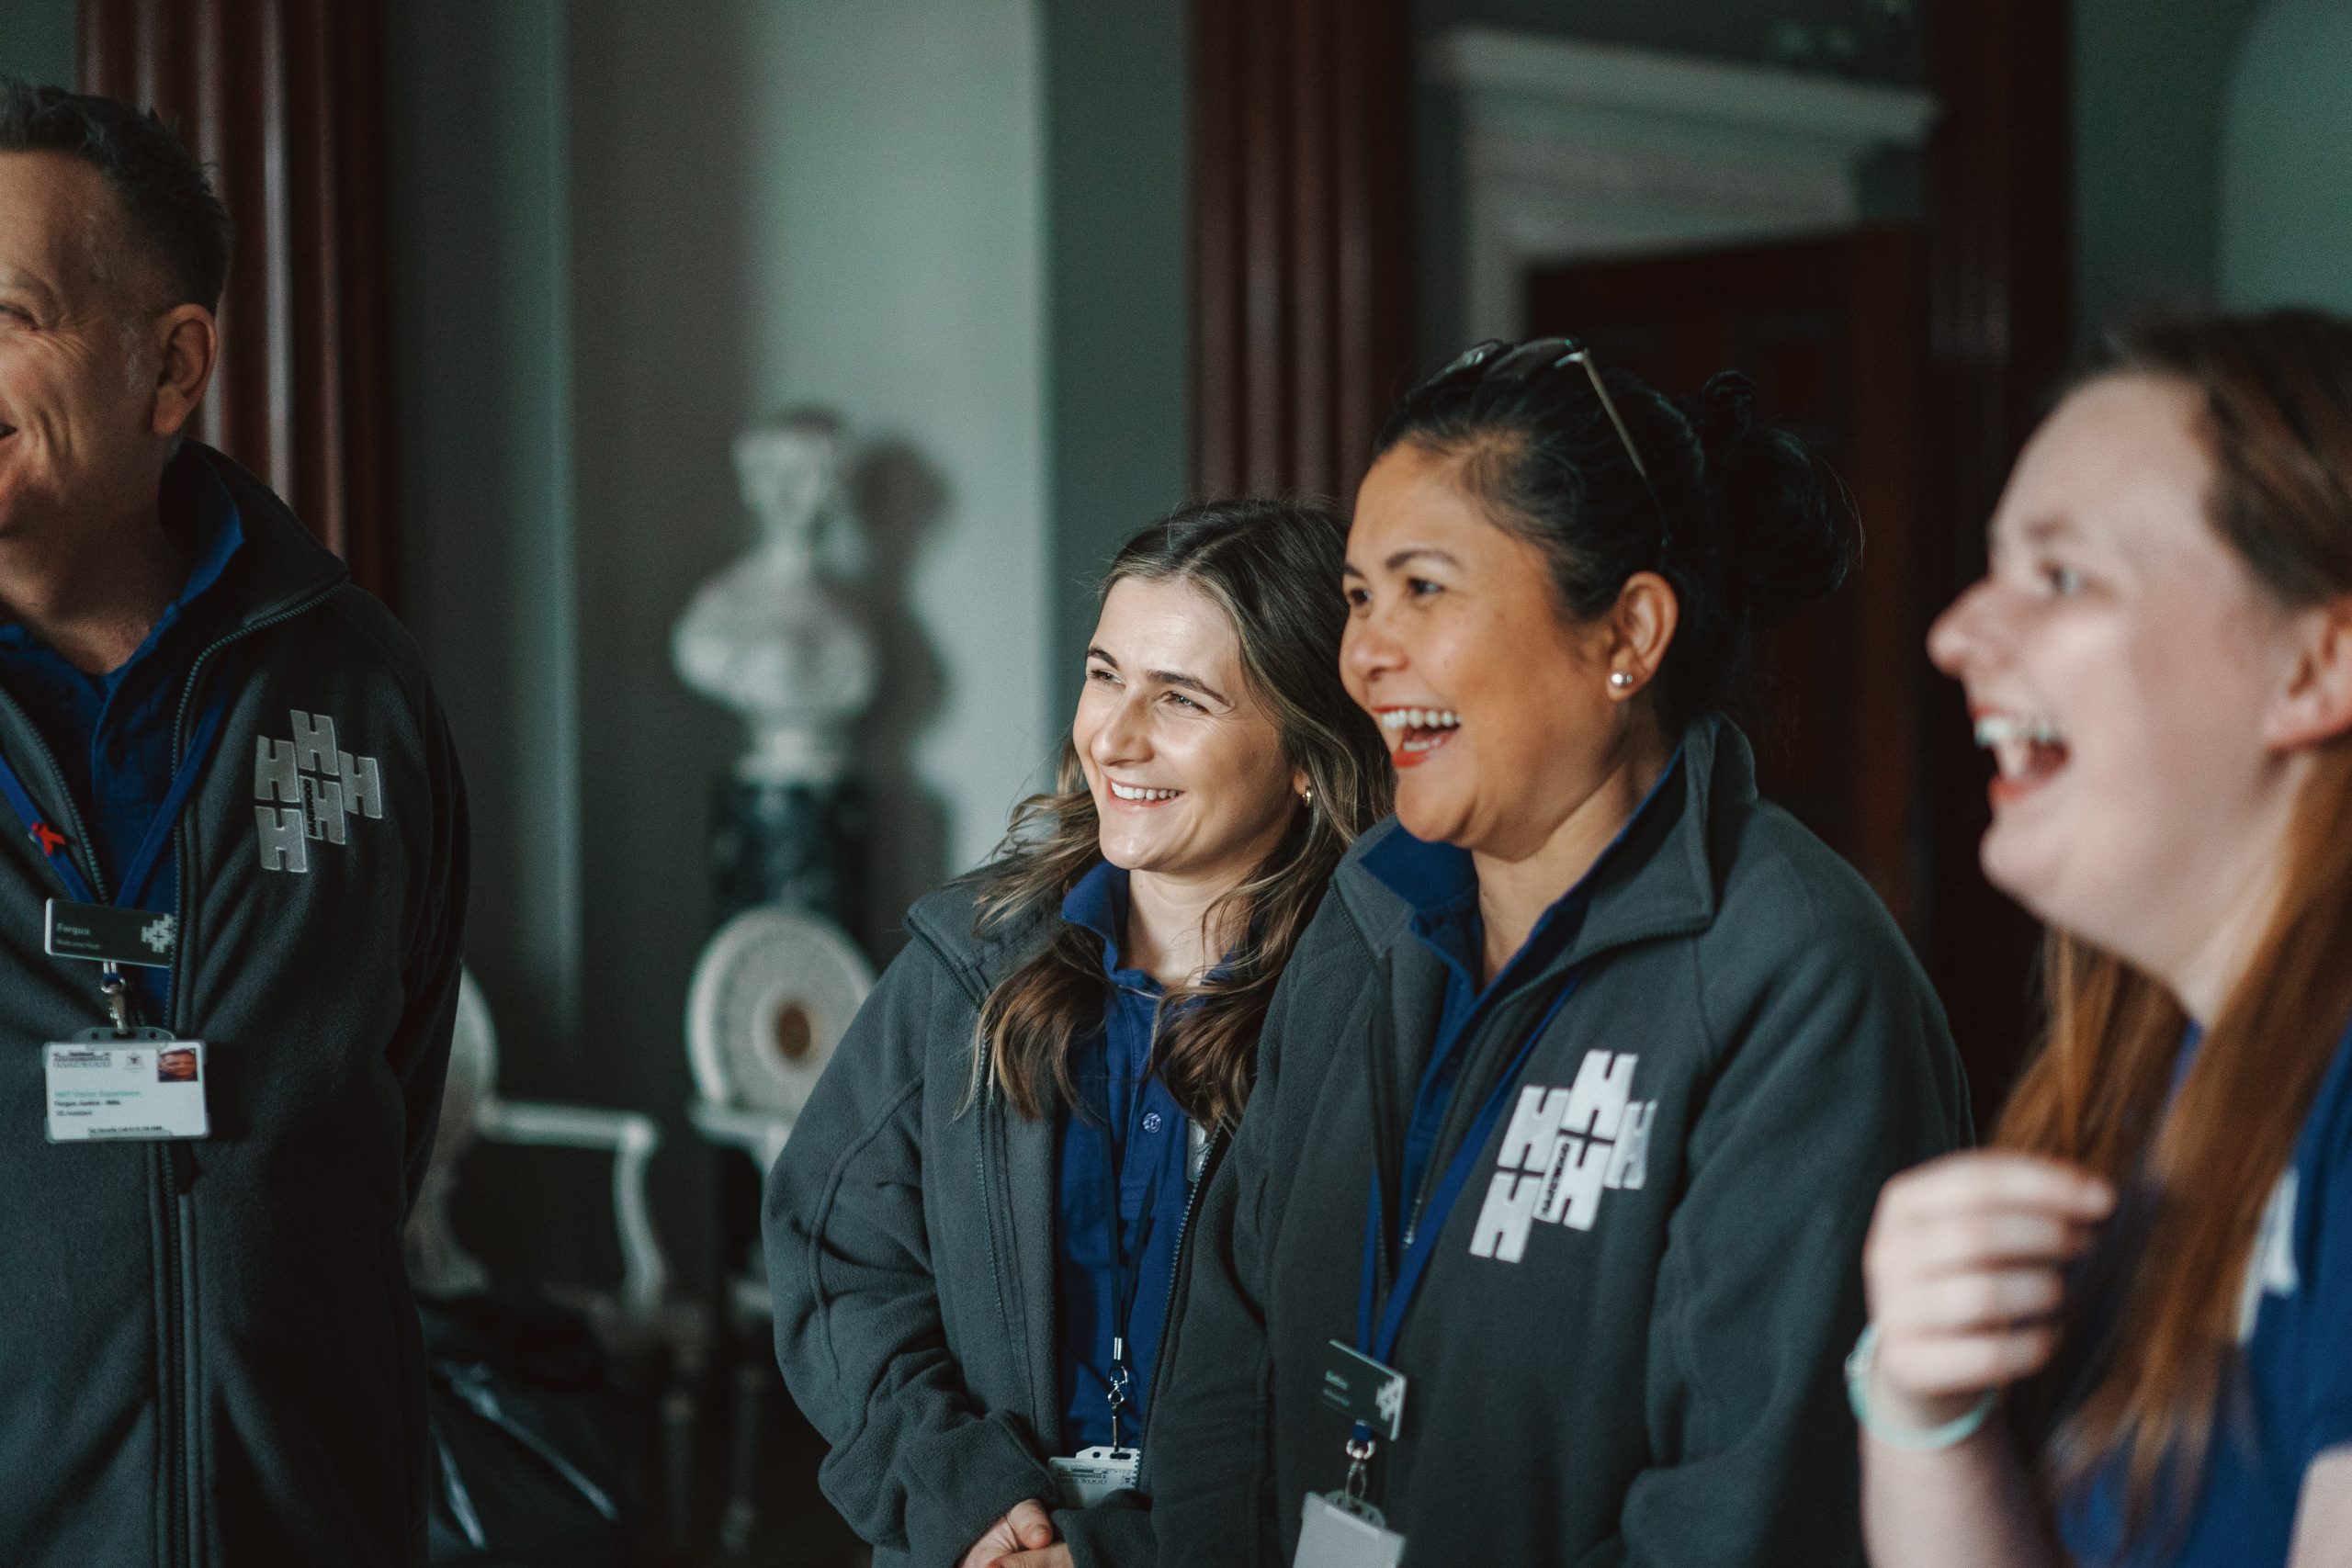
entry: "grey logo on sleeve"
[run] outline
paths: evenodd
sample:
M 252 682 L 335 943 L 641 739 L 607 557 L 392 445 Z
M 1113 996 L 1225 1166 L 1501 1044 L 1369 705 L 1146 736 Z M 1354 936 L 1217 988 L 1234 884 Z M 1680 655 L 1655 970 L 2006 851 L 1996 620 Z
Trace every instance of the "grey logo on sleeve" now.
M 292 710 L 290 739 L 257 737 L 254 776 L 258 853 L 262 869 L 303 874 L 310 869 L 312 843 L 345 845 L 352 818 L 379 819 L 383 814 L 381 773 L 378 760 L 338 750 L 333 718 Z

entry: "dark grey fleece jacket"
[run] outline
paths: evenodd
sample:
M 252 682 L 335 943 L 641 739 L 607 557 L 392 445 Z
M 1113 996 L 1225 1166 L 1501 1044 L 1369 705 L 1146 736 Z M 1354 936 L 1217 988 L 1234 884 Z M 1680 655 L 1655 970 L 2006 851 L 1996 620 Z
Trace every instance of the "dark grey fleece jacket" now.
M 810 1098 L 767 1182 L 763 1231 L 780 1366 L 797 1404 L 832 1449 L 819 1471 L 823 1491 L 876 1552 L 876 1563 L 949 1568 L 1015 1503 L 1056 1497 L 1047 1459 L 1058 1432 L 1054 1280 L 1056 1122 L 1013 1113 L 974 1054 L 979 1007 L 991 987 L 1038 948 L 1053 918 L 1042 912 L 984 938 L 974 931 L 975 885 L 966 881 L 926 897 L 908 913 L 909 943 L 880 979 Z M 1150 1561 L 1148 1517 L 1129 1499 L 1054 1516 L 1080 1568 Z
M 195 661 L 180 707 L 175 755 L 214 681 L 237 682 L 216 750 L 177 827 L 178 941 L 168 1024 L 206 1042 L 211 1136 L 203 1142 L 48 1144 L 41 1045 L 103 1023 L 94 966 L 44 954 L 42 903 L 63 889 L 2 804 L 0 839 L 0 1562 L 11 1567 L 400 1568 L 424 1562 L 427 1463 L 422 1341 L 401 1252 L 401 1225 L 433 1143 L 457 994 L 467 865 L 464 798 L 450 738 L 412 640 L 263 484 L 225 458 L 190 442 L 176 460 L 212 466 L 241 508 L 246 542 L 221 581 L 237 604 L 232 626 Z M 0 697 L 0 746 L 95 887 L 106 891 L 55 762 L 15 701 Z
M 1403 1434 L 1374 1461 L 1370 1496 L 1408 1540 L 1408 1564 L 1819 1567 L 1860 1562 L 1855 1438 L 1843 1404 L 1838 1365 L 1863 1322 L 1857 1257 L 1880 1185 L 1894 1171 L 1963 1143 L 1970 1133 L 1962 1079 L 1936 997 L 1879 901 L 1846 864 L 1783 812 L 1757 799 L 1747 744 L 1727 722 L 1709 718 L 1686 733 L 1682 772 L 1598 875 L 1589 917 L 1570 950 L 1488 1014 L 1476 1033 L 1430 1167 L 1441 1170 L 1566 968 L 1590 962 L 1588 978 L 1542 1038 L 1447 1224 L 1392 1360 L 1408 1378 Z M 1353 1340 L 1368 1181 L 1378 1149 L 1388 1186 L 1444 990 L 1442 963 L 1408 929 L 1407 907 L 1357 863 L 1393 826 L 1358 843 L 1287 970 L 1262 1037 L 1256 1096 L 1195 1219 L 1144 1473 L 1162 1562 L 1287 1564 L 1306 1495 L 1342 1484 L 1348 1427 L 1316 1393 L 1327 1340 Z

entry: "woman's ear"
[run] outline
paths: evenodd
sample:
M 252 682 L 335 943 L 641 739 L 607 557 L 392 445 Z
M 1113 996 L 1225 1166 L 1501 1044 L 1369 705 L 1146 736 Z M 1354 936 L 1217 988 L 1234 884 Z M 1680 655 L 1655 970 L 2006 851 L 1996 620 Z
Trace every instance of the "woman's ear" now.
M 1679 602 L 1671 585 L 1657 572 L 1640 571 L 1627 578 L 1608 617 L 1610 635 L 1605 655 L 1613 696 L 1627 697 L 1645 688 L 1663 662 L 1679 624 Z
M 2292 623 L 2297 645 L 2290 683 L 2272 706 L 2263 727 L 2264 741 L 2278 750 L 2296 750 L 2321 744 L 2352 730 L 2352 595 L 2300 613 Z

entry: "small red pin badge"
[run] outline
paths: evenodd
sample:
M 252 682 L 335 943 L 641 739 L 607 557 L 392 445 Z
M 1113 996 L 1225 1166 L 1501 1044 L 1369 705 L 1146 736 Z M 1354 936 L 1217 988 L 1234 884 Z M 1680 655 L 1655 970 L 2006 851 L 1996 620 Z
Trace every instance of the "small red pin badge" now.
M 54 855 L 65 847 L 67 839 L 44 822 L 36 822 L 31 827 L 30 833 L 45 856 Z

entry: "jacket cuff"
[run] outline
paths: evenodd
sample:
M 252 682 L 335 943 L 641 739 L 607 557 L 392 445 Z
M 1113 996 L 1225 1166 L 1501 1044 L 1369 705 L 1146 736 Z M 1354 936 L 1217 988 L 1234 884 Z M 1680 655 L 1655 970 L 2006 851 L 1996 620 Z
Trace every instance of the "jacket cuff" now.
M 1151 1568 L 1156 1561 L 1156 1543 L 1148 1503 L 1136 1492 L 1123 1492 L 1084 1509 L 1056 1509 L 1052 1515 L 1055 1527 L 1072 1555 L 1073 1568 Z
M 1017 1503 L 1033 1499 L 1050 1509 L 1056 1495 L 1052 1472 L 1039 1457 L 1025 1430 L 1001 1412 L 925 1434 L 903 1448 L 899 1464 L 908 1488 L 906 1530 L 910 1553 L 917 1568 L 954 1568 L 971 1546 Z

